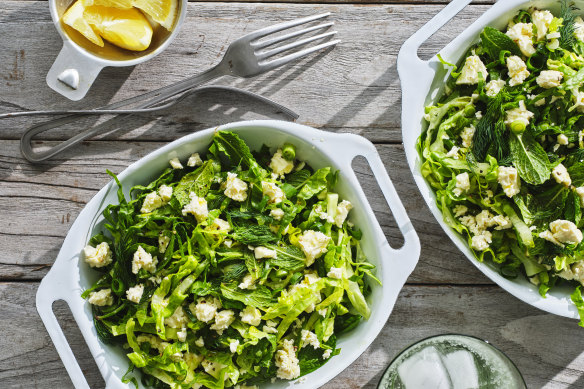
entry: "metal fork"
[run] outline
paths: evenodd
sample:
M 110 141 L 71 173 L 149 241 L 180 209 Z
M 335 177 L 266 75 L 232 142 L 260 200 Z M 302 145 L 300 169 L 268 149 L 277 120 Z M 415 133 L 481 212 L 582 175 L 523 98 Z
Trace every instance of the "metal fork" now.
M 278 24 L 255 31 L 240 38 L 231 43 L 219 64 L 204 72 L 165 87 L 137 96 L 98 108 L 95 111 L 107 110 L 109 114 L 113 110 L 135 104 L 134 109 L 141 110 L 155 106 L 172 97 L 185 92 L 199 85 L 225 75 L 229 75 L 247 78 L 253 77 L 272 70 L 312 53 L 336 45 L 340 40 L 329 40 L 335 35 L 337 31 L 328 31 L 297 40 L 293 39 L 314 32 L 329 29 L 335 22 L 326 22 L 282 35 L 271 37 L 276 33 L 309 23 L 327 18 L 331 13 L 324 13 Z M 24 157 L 31 162 L 38 162 L 47 159 L 76 144 L 96 134 L 95 129 L 85 131 L 41 154 L 36 155 L 32 150 L 31 143 L 33 136 L 39 133 L 71 122 L 77 119 L 78 115 L 71 115 L 29 128 L 21 139 L 21 150 L 28 150 Z M 320 40 L 327 40 L 319 44 L 307 47 L 311 43 Z M 281 57 L 271 58 L 279 54 L 285 54 Z M 271 47 L 280 43 L 286 43 L 280 46 Z M 124 109 L 122 113 L 128 113 L 128 109 Z M 104 131 L 107 126 L 100 126 Z

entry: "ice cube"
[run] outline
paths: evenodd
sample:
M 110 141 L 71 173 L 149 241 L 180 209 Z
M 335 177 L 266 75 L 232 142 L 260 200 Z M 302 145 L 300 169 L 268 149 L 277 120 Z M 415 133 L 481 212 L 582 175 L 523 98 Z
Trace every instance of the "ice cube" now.
M 450 383 L 446 369 L 443 364 L 440 355 L 434 346 L 430 346 L 425 348 L 411 356 L 398 367 L 398 374 L 406 389 L 450 389 Z
M 448 354 L 443 357 L 443 361 L 453 386 L 456 389 L 475 389 L 479 388 L 478 373 L 472 353 L 466 350 L 459 350 Z

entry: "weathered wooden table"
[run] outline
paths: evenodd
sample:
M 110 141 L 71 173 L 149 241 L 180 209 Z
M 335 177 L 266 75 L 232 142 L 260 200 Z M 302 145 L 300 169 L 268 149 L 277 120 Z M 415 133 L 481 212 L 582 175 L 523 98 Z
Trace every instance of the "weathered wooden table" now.
M 402 348 L 423 337 L 443 333 L 464 333 L 487 339 L 500 348 L 518 365 L 530 388 L 584 387 L 584 331 L 576 321 L 547 314 L 519 301 L 496 286 L 474 268 L 446 237 L 427 209 L 414 184 L 406 163 L 400 135 L 400 86 L 395 62 L 401 43 L 443 7 L 446 0 L 296 0 L 264 3 L 190 2 L 184 29 L 166 52 L 150 62 L 130 69 L 105 69 L 84 101 L 73 104 L 47 88 L 45 77 L 62 44 L 50 18 L 47 1 L 1 0 L 0 5 L 0 111 L 95 106 L 157 88 L 214 65 L 230 42 L 242 34 L 273 23 L 325 11 L 333 12 L 342 43 L 338 47 L 255 79 L 243 80 L 224 78 L 218 83 L 248 88 L 284 104 L 300 113 L 298 122 L 326 130 L 361 134 L 375 143 L 415 225 L 423 246 L 420 262 L 404 288 L 392 314 L 379 338 L 351 367 L 324 387 L 329 388 L 374 388 L 385 366 Z M 109 179 L 106 168 L 118 173 L 134 161 L 171 140 L 214 125 L 250 118 L 283 118 L 266 107 L 228 94 L 208 93 L 196 100 L 189 100 L 164 115 L 132 118 L 123 122 L 118 130 L 82 144 L 75 150 L 46 163 L 35 165 L 26 162 L 19 153 L 19 139 L 25 129 L 39 119 L 0 120 L 0 388 L 69 388 L 73 386 L 35 310 L 34 298 L 40 279 L 47 273 L 73 221 L 87 202 Z M 55 305 L 56 311 L 92 387 L 103 387 L 103 382 L 64 303 Z M 489 7 L 490 0 L 469 6 L 421 49 L 422 56 L 429 57 Z M 399 244 L 401 237 L 365 164 L 355 164 L 378 218 L 392 244 Z M 80 128 L 74 126 L 44 134 L 38 141 L 48 145 L 71 136 Z

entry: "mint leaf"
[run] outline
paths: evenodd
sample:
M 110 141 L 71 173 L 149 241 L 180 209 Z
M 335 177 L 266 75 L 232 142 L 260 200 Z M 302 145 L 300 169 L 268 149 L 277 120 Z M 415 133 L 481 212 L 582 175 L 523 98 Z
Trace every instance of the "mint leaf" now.
M 500 31 L 494 28 L 490 27 L 486 27 L 483 31 L 480 36 L 484 48 L 487 53 L 492 59 L 497 60 L 499 59 L 500 53 L 502 51 L 508 51 L 516 55 L 521 55 L 521 54 L 517 45 L 513 40 L 506 35 Z
M 509 144 L 514 166 L 517 168 L 520 177 L 526 182 L 533 185 L 538 185 L 542 184 L 550 178 L 551 172 L 550 162 L 546 152 L 527 132 L 519 135 L 510 132 Z

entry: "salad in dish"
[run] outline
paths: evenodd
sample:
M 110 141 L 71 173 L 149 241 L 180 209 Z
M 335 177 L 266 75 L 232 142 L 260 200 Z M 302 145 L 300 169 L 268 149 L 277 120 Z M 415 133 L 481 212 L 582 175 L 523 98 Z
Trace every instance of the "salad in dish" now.
M 544 298 L 549 290 L 562 284 L 574 287 L 571 297 L 577 308 L 584 327 L 584 300 L 579 289 L 584 282 L 583 208 L 584 204 L 584 22 L 571 2 L 561 1 L 561 12 L 554 14 L 548 10 L 531 8 L 517 12 L 502 32 L 487 26 L 480 35 L 480 41 L 470 48 L 457 66 L 438 58 L 451 70 L 443 94 L 435 105 L 426 107 L 424 117 L 427 127 L 418 140 L 417 147 L 422 160 L 422 174 L 436 194 L 436 201 L 446 223 L 465 238 L 477 260 L 494 262 L 502 275 L 509 278 L 525 276 L 537 287 Z
M 347 218 L 352 206 L 349 201 L 340 199 L 334 189 L 338 174 L 329 167 L 314 169 L 296 158 L 295 146 L 285 143 L 272 155 L 266 145 L 254 153 L 236 133 L 218 131 L 204 156 L 194 152 L 186 161 L 171 158 L 169 168 L 147 185 L 133 187 L 127 200 L 117 179 L 119 203 L 110 205 L 104 210 L 105 230 L 91 238 L 80 257 L 102 275 L 83 295 L 92 306 L 97 333 L 103 342 L 119 344 L 126 349 L 131 366 L 123 381 L 139 385 L 133 369 L 142 371 L 142 382 L 146 387 L 195 388 L 252 388 L 259 384 L 279 379 L 292 380 L 318 369 L 341 350 L 336 347 L 337 337 L 351 330 L 371 314 L 366 298 L 370 291 L 369 282 L 379 282 L 359 243 L 362 234 Z

